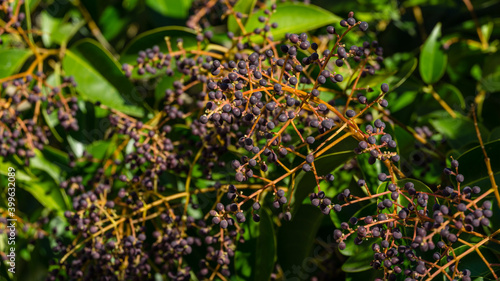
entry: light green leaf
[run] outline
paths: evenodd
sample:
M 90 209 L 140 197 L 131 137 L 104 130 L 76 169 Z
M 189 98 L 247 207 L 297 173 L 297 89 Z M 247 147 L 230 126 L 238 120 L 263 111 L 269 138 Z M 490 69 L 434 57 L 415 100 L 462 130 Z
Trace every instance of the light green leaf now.
M 26 182 L 19 182 L 18 186 L 24 189 L 30 193 L 45 207 L 58 212 L 61 215 L 67 208 L 65 201 L 59 186 L 54 182 L 50 180 L 45 179 L 38 182 L 33 180 Z
M 294 3 L 286 2 L 288 3 L 279 3 L 276 11 L 271 17 L 270 23 L 276 22 L 279 26 L 275 29 L 272 29 L 271 32 L 275 40 L 280 40 L 284 38 L 286 33 L 296 33 L 305 32 L 340 21 L 341 18 L 326 10 L 317 6 L 310 4 L 309 5 L 298 2 Z M 265 16 L 264 10 L 260 10 L 249 19 L 245 26 L 246 31 L 250 32 L 257 28 L 263 28 L 264 24 L 258 21 L 259 16 Z M 262 36 L 252 36 L 252 42 L 258 43 L 262 41 Z
M 60 45 L 69 40 L 77 31 L 80 27 L 83 22 L 77 23 L 79 22 L 71 23 L 63 21 L 63 18 L 57 18 L 52 16 L 46 11 L 42 11 L 40 15 L 42 33 L 42 39 L 44 46 L 49 47 L 55 43 Z
M 192 0 L 146 0 L 146 4 L 152 9 L 161 14 L 165 16 L 176 18 L 182 18 L 180 19 L 186 18 L 189 14 L 189 10 L 191 6 Z
M 419 61 L 420 65 L 419 70 L 423 81 L 428 84 L 433 84 L 437 82 L 444 75 L 446 68 L 447 60 L 447 56 L 442 49 L 439 39 L 441 35 L 441 23 L 438 23 L 434 28 L 430 35 L 427 39 L 422 48 Z
M 100 25 L 102 29 L 103 36 L 108 40 L 115 38 L 127 25 L 128 19 L 122 16 L 117 8 L 113 6 L 107 6 L 104 10 L 99 20 Z
M 4 78 L 9 76 L 17 72 L 32 53 L 29 49 L 0 49 L 0 57 L 2 58 L 2 62 L 0 65 L 0 78 Z
M 44 171 L 51 176 L 54 181 L 58 184 L 60 180 L 59 181 L 61 170 L 58 166 L 47 160 L 44 156 L 39 150 L 35 150 L 35 157 L 31 159 L 30 164 L 30 168 L 31 170 L 36 169 Z
M 250 17 L 252 17 L 252 12 L 254 8 L 257 1 L 258 0 L 240 0 L 234 5 L 233 9 L 235 12 L 239 12 Z M 230 15 L 228 19 L 228 31 L 230 31 L 237 35 L 241 34 L 241 30 L 234 16 Z M 248 17 L 244 17 L 240 19 L 243 25 L 244 27 L 249 18 Z

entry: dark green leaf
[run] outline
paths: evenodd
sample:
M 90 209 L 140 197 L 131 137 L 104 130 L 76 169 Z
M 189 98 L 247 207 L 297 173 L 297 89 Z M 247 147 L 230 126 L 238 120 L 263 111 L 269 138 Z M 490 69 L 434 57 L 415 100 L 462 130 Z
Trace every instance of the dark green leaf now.
M 310 255 L 315 237 L 323 219 L 325 216 L 321 213 L 319 209 L 311 205 L 301 205 L 296 214 L 292 217 L 292 221 L 283 223 L 282 227 L 278 230 L 278 260 L 284 271 L 290 270 L 295 266 L 301 267 L 307 261 L 306 258 Z
M 417 58 L 412 58 L 414 59 L 410 60 L 401 67 L 396 74 L 390 78 L 388 82 L 390 86 L 390 90 L 392 91 L 402 85 L 413 73 L 416 68 L 418 64 L 418 62 Z
M 176 42 L 177 39 L 183 39 L 183 49 L 189 50 L 197 47 L 196 33 L 191 29 L 185 27 L 173 26 L 169 26 L 158 28 L 142 33 L 134 38 L 124 49 L 121 55 L 120 62 L 134 64 L 138 56 L 138 52 L 157 45 L 162 53 L 168 53 L 168 49 L 166 43 L 166 37 L 170 38 L 173 51 L 178 50 Z
M 118 63 L 106 50 L 92 40 L 84 39 L 67 51 L 63 63 L 63 67 L 67 75 L 73 75 L 78 84 L 76 88 L 83 98 L 91 102 L 95 102 L 99 101 L 103 104 L 111 108 L 133 116 L 143 116 L 143 109 L 133 104 L 139 104 L 143 102 L 138 96 L 135 89 L 129 80 L 124 76 Z
M 497 127 L 493 129 L 490 133 L 489 138 L 488 136 L 488 141 L 491 142 L 496 140 L 500 140 L 500 127 Z
M 439 41 L 441 34 L 441 23 L 438 23 L 434 28 L 424 44 L 422 48 L 419 61 L 420 61 L 420 74 L 424 82 L 428 84 L 432 84 L 437 82 L 444 75 L 446 68 L 447 60 L 447 56 L 442 49 L 442 47 Z
M 464 175 L 465 180 L 462 184 L 462 186 L 471 185 L 477 185 L 486 190 L 491 186 L 486 165 L 484 161 L 484 155 L 480 146 L 477 146 L 461 155 L 457 160 L 460 162 L 459 173 Z M 497 184 L 500 182 L 500 139 L 492 142 L 485 144 L 485 149 L 490 159 L 491 168 L 494 173 Z
M 325 175 L 336 169 L 338 167 L 343 164 L 354 156 L 354 152 L 352 151 L 343 151 L 335 153 L 324 155 L 315 160 L 315 166 L 317 170 L 317 174 L 321 176 Z M 301 205 L 303 200 L 313 192 L 317 185 L 313 172 L 308 172 L 300 171 L 296 178 L 296 182 L 294 196 L 294 214 Z
M 464 117 L 458 116 L 455 118 L 434 118 L 429 121 L 439 133 L 446 137 L 446 139 L 452 148 L 458 149 L 470 143 L 478 142 L 474 125 L 473 121 Z M 488 131 L 480 124 L 479 128 L 483 136 L 488 136 Z
M 432 189 L 422 182 L 418 180 L 414 179 L 410 179 L 406 178 L 408 179 L 402 179 L 398 181 L 397 180 L 397 185 L 400 189 L 404 189 L 405 183 L 410 182 L 414 184 L 414 187 L 417 192 L 422 192 L 426 193 L 431 194 L 433 193 Z M 406 196 L 401 195 L 398 198 L 398 203 L 403 206 L 407 207 L 409 202 L 408 200 L 405 196 L 411 199 L 407 192 L 403 194 Z M 378 187 L 377 192 L 377 193 L 381 193 L 387 191 L 387 186 L 390 182 L 384 182 Z M 436 201 L 435 197 L 431 196 L 429 196 L 428 205 L 427 203 L 428 208 L 432 208 L 432 207 L 436 202 Z M 388 194 L 386 197 L 390 197 Z M 378 198 L 381 199 L 383 198 Z
M 274 268 L 274 264 L 276 256 L 276 240 L 273 223 L 271 218 L 269 214 L 265 209 L 260 214 L 261 220 L 259 223 L 259 236 L 257 240 L 256 255 L 255 268 L 259 270 L 255 270 L 255 276 L 254 280 L 258 281 L 263 280 L 269 280 Z
M 442 99 L 446 101 L 449 106 L 455 111 L 466 108 L 465 107 L 465 102 L 463 96 L 461 92 L 458 88 L 451 84 L 445 83 L 439 85 L 439 87 L 437 87 L 436 91 Z
M 491 277 L 491 272 L 480 256 L 474 251 L 471 252 L 460 259 L 460 263 L 466 265 L 465 269 L 470 269 L 472 277 Z M 491 251 L 485 247 L 479 247 L 482 254 L 487 261 L 493 261 L 498 260 L 497 256 Z M 455 256 L 458 256 L 471 248 L 467 245 L 463 245 L 453 249 Z M 441 265 L 447 264 L 446 255 L 439 261 Z
M 373 259 L 373 252 L 371 251 L 365 251 L 361 252 L 356 255 L 349 257 L 342 266 L 342 270 L 346 272 L 359 272 L 368 270 L 372 268 L 370 264 Z
M 173 89 L 173 83 L 174 83 L 176 79 L 180 78 L 181 76 L 180 72 L 175 72 L 173 76 L 166 76 L 161 77 L 155 87 L 155 108 L 161 105 L 161 101 L 164 100 L 165 96 L 165 91 L 168 89 Z

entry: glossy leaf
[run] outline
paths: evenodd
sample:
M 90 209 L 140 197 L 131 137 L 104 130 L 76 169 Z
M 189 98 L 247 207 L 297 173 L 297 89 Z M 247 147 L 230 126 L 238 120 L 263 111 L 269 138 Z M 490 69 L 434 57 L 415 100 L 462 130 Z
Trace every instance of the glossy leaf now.
M 418 63 L 418 62 L 417 58 L 412 58 L 414 59 L 410 60 L 402 66 L 394 76 L 390 77 L 388 83 L 390 86 L 390 90 L 392 91 L 401 86 L 413 73 L 417 67 Z
M 0 65 L 0 78 L 4 78 L 9 76 L 13 74 L 20 69 L 26 60 L 31 56 L 32 52 L 28 49 L 0 49 L 0 57 L 2 58 L 2 62 Z
M 272 272 L 273 272 L 276 255 L 276 238 L 273 223 L 271 217 L 267 211 L 263 210 L 260 214 L 261 220 L 259 223 L 259 236 L 257 240 L 256 249 L 256 254 L 255 269 L 256 267 L 254 281 L 264 280 L 269 280 Z
M 45 180 L 36 181 L 32 180 L 28 182 L 23 182 L 19 181 L 18 184 L 19 187 L 24 189 L 30 193 L 45 207 L 51 210 L 57 211 L 61 216 L 67 208 L 64 197 L 60 188 L 56 183 L 50 180 L 45 179 Z
M 478 146 L 461 155 L 457 160 L 460 162 L 459 173 L 463 174 L 465 179 L 461 186 L 472 186 L 477 185 L 485 190 L 491 187 L 487 169 L 484 160 L 484 155 L 480 146 Z M 493 173 L 494 173 L 497 184 L 500 182 L 500 140 L 496 140 L 485 144 L 485 150 L 488 155 Z
M 253 16 L 251 13 L 253 10 L 257 1 L 258 0 L 241 0 L 236 2 L 236 3 L 233 7 L 234 12 L 239 12 L 244 15 L 248 15 L 250 17 L 244 17 L 240 19 L 244 27 L 249 18 Z M 232 32 L 236 35 L 238 35 L 242 32 L 234 16 L 230 15 L 228 19 L 228 30 Z
M 99 20 L 100 25 L 102 28 L 103 36 L 108 40 L 112 39 L 119 35 L 122 30 L 126 28 L 127 24 L 127 19 L 122 16 L 117 8 L 112 6 L 108 6 L 103 12 Z
M 191 29 L 185 27 L 173 26 L 169 26 L 167 27 L 163 27 L 150 30 L 137 36 L 126 46 L 121 54 L 120 62 L 134 64 L 138 56 L 138 52 L 157 45 L 162 53 L 169 53 L 166 44 L 166 37 L 170 37 L 171 44 L 173 51 L 178 50 L 176 42 L 177 39 L 183 39 L 183 49 L 189 50 L 197 47 L 196 33 Z
M 133 116 L 142 116 L 144 111 L 137 105 L 133 105 L 142 103 L 130 81 L 124 76 L 119 65 L 110 54 L 99 45 L 91 40 L 82 40 L 67 51 L 63 63 L 63 67 L 67 75 L 73 75 L 78 84 L 76 88 L 79 94 L 86 100 L 93 102 L 101 102 L 102 104 L 111 108 Z
M 397 185 L 400 189 L 404 189 L 405 183 L 410 182 L 414 184 L 414 187 L 417 192 L 423 192 L 432 194 L 433 193 L 432 189 L 422 182 L 418 180 L 414 179 L 410 179 L 409 178 L 405 179 L 402 179 L 398 181 L 397 180 Z M 407 207 L 409 202 L 407 198 L 404 196 L 400 195 L 398 198 L 398 203 L 403 206 Z M 378 187 L 377 192 L 377 193 L 381 193 L 387 191 L 387 186 L 390 182 L 384 182 Z M 432 208 L 432 207 L 437 201 L 439 204 L 439 200 L 435 199 L 435 197 L 429 195 L 429 199 L 427 204 L 428 208 Z M 407 197 L 411 199 L 411 196 L 408 195 L 408 193 L 404 193 Z M 388 198 L 391 196 L 387 195 L 386 197 Z M 379 198 L 380 201 L 383 198 Z
M 297 266 L 301 267 L 307 261 L 306 258 L 310 255 L 316 234 L 325 215 L 322 214 L 319 209 L 311 205 L 301 205 L 297 213 L 293 216 L 291 222 L 284 222 L 278 232 L 278 259 L 280 264 L 285 272 Z
M 434 28 L 424 44 L 421 51 L 419 60 L 420 64 L 419 70 L 423 81 L 428 84 L 433 84 L 437 82 L 444 75 L 446 68 L 447 60 L 447 56 L 442 49 L 442 47 L 439 41 L 441 34 L 441 23 L 438 23 Z
M 446 139 L 452 148 L 458 149 L 470 143 L 478 142 L 474 125 L 473 121 L 463 117 L 454 119 L 452 118 L 440 118 L 442 119 L 434 118 L 429 121 L 439 133 L 446 137 Z M 488 131 L 484 127 L 480 125 L 479 127 L 482 135 L 487 137 Z
M 483 278 L 492 277 L 491 272 L 480 256 L 474 251 L 473 251 L 460 259 L 460 263 L 466 265 L 466 268 L 470 270 L 471 274 L 471 277 L 485 277 Z M 481 254 L 487 261 L 498 260 L 497 255 L 490 250 L 486 247 L 480 247 Z M 456 256 L 458 256 L 471 248 L 467 245 L 462 245 L 453 249 Z M 446 255 L 440 260 L 440 264 L 443 265 L 447 264 Z M 492 268 L 495 270 L 495 267 Z
M 46 159 L 42 153 L 38 150 L 36 150 L 35 153 L 35 157 L 31 159 L 30 164 L 30 169 L 35 169 L 44 171 L 49 175 L 51 176 L 54 181 L 58 184 L 60 180 L 59 181 L 61 169 L 56 165 Z
M 346 272 L 360 272 L 368 270 L 372 268 L 370 264 L 373 259 L 373 251 L 364 251 L 362 252 L 361 252 L 356 255 L 349 257 L 342 266 L 342 270 Z
M 180 78 L 181 76 L 179 72 L 175 72 L 173 76 L 166 76 L 166 75 L 160 78 L 159 79 L 155 87 L 155 107 L 157 107 L 161 105 L 161 101 L 163 101 L 165 97 L 165 92 L 168 88 L 173 90 L 173 84 L 175 80 Z
M 343 208 L 341 212 L 337 213 L 340 218 L 341 218 L 343 222 L 347 222 L 351 217 L 361 218 L 363 217 L 370 216 L 377 213 L 377 203 L 374 201 L 363 207 L 361 207 L 357 204 L 353 204 L 344 208 Z M 367 250 L 371 251 L 371 249 L 367 249 L 367 245 L 371 246 L 371 243 L 376 241 L 374 240 L 370 241 L 370 243 L 364 243 L 360 245 L 355 245 L 354 240 L 355 235 L 351 235 L 351 236 L 347 238 L 345 242 L 347 247 L 343 250 L 339 250 L 342 255 L 347 256 L 354 256 Z M 345 212 L 350 210 L 353 211 L 348 214 Z M 338 225 L 337 228 L 341 228 Z
M 188 17 L 190 7 L 193 0 L 146 0 L 146 4 L 152 9 L 157 12 L 165 16 L 169 17 L 178 18 L 182 19 Z
M 354 151 L 340 151 L 342 152 L 333 153 L 325 155 L 320 157 L 314 161 L 317 172 L 320 177 L 327 174 L 334 170 L 338 167 L 343 164 L 354 156 Z M 314 192 L 317 185 L 313 172 L 308 172 L 300 171 L 296 179 L 296 183 L 294 197 L 294 214 L 297 210 L 296 208 L 301 206 L 302 202 L 310 193 Z
M 270 30 L 275 40 L 279 40 L 284 38 L 286 33 L 297 33 L 306 32 L 320 27 L 339 22 L 341 18 L 326 10 L 317 6 L 311 4 L 309 5 L 298 2 L 296 3 L 278 3 L 278 7 L 276 13 L 273 13 L 270 22 L 274 22 L 278 23 L 278 28 Z M 259 16 L 264 16 L 264 11 L 260 10 L 251 17 L 245 26 L 245 28 L 248 32 L 252 31 L 256 28 L 263 28 L 264 24 L 258 21 Z M 252 41 L 257 43 L 262 41 L 262 36 L 252 36 Z M 301 18 L 300 22 L 297 18 Z
M 440 96 L 443 100 L 445 100 L 450 107 L 452 107 L 452 109 L 456 111 L 462 109 L 462 111 L 465 107 L 465 101 L 461 92 L 458 88 L 451 84 L 445 83 L 444 83 L 437 87 L 436 91 Z
M 52 17 L 47 11 L 42 11 L 40 17 L 43 34 L 42 35 L 42 39 L 45 46 L 48 47 L 55 43 L 60 44 L 67 41 L 74 33 L 74 28 L 73 24 L 63 22 L 63 20 L 59 18 Z

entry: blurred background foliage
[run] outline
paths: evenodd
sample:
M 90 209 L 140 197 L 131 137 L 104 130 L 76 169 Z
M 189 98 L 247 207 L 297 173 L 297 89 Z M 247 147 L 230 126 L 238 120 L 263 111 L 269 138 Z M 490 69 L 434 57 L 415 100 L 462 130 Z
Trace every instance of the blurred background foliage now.
M 452 183 L 440 173 L 451 155 L 469 160 L 461 162 L 461 170 L 470 184 L 489 186 L 471 115 L 471 105 L 476 103 L 482 136 L 491 154 L 493 169 L 499 183 L 500 163 L 498 158 L 500 133 L 500 45 L 500 0 L 465 1 L 419 0 L 402 1 L 352 0 L 346 1 L 314 0 L 304 4 L 322 7 L 327 13 L 317 17 L 315 11 L 294 10 L 283 16 L 281 27 L 298 32 L 292 25 L 313 19 L 322 26 L 335 22 L 350 11 L 354 11 L 356 18 L 370 23 L 369 33 L 355 33 L 347 38 L 347 46 L 368 39 L 376 39 L 384 49 L 384 68 L 375 75 L 362 82 L 373 86 L 388 81 L 394 92 L 387 96 L 391 117 L 396 124 L 387 130 L 394 130 L 399 147 L 401 169 L 409 177 L 418 179 L 434 190 L 438 184 Z M 196 43 L 194 33 L 184 26 L 199 0 L 104 0 L 29 0 L 26 10 L 29 15 L 27 25 L 41 31 L 37 44 L 46 48 L 60 49 L 59 57 L 47 59 L 47 64 L 52 71 L 50 79 L 57 85 L 60 74 L 75 75 L 80 108 L 80 131 L 69 133 L 57 126 L 57 117 L 44 116 L 60 145 L 56 143 L 38 154 L 28 167 L 19 169 L 17 174 L 18 188 L 17 195 L 19 215 L 35 227 L 19 230 L 17 273 L 18 280 L 43 280 L 56 257 L 50 247 L 55 244 L 39 226 L 48 223 L 47 232 L 56 226 L 58 235 L 72 237 L 63 231 L 65 226 L 59 216 L 71 205 L 67 195 L 57 187 L 62 176 L 75 170 L 90 171 L 96 167 L 82 163 L 72 168 L 67 153 L 68 148 L 77 156 L 82 156 L 85 151 L 105 158 L 113 148 L 113 142 L 100 133 L 109 125 L 105 121 L 108 113 L 91 105 L 105 91 L 110 102 L 116 109 L 133 116 L 146 117 L 162 106 L 159 102 L 166 88 L 172 87 L 173 80 L 154 76 L 130 93 L 134 86 L 120 71 L 121 63 L 134 62 L 138 51 L 157 44 L 166 49 L 163 37 L 183 38 L 185 47 Z M 361 213 L 375 205 L 366 205 L 364 209 L 348 210 L 340 218 L 336 214 L 323 218 L 317 209 L 301 205 L 294 215 L 302 224 L 285 224 L 286 230 L 273 230 L 264 217 L 259 228 L 277 232 L 277 257 L 283 268 L 289 270 L 288 277 L 299 276 L 291 267 L 312 254 L 310 250 L 324 242 L 320 239 L 330 235 L 333 227 L 356 212 Z M 378 274 L 363 267 L 372 259 L 349 247 L 342 253 L 349 258 L 334 253 L 333 258 L 317 259 L 314 272 L 301 266 L 298 272 L 308 278 L 320 268 L 329 277 L 357 280 Z M 355 191 L 357 178 L 366 178 L 370 187 L 378 186 L 377 175 L 381 170 L 381 166 L 368 166 L 365 159 L 360 157 L 334 170 L 339 185 L 326 188 L 327 196 L 333 196 L 348 186 Z M 4 78 L 26 68 L 34 59 L 19 37 L 12 35 L 2 35 L 3 44 L 0 48 L 0 78 Z M 251 253 L 253 243 L 264 243 L 255 237 L 248 237 L 250 243 L 244 246 L 235 265 L 242 279 L 257 278 L 247 269 L 255 266 L 255 253 Z M 234 28 L 234 23 L 221 18 L 222 12 L 215 7 L 208 16 L 217 24 L 206 27 L 214 32 L 213 42 L 227 44 L 226 31 Z M 0 168 L 3 174 L 10 165 L 22 167 L 22 163 L 14 159 L 1 159 Z M 429 144 L 424 146 L 405 130 L 407 125 Z M 358 168 L 355 177 L 342 171 Z M 2 265 L 0 275 L 7 279 L 6 266 Z M 0 250 L 4 252 L 6 240 L 2 235 Z M 288 248 L 307 240 L 296 249 L 290 253 Z M 338 164 L 342 164 L 349 158 L 338 156 Z M 258 0 L 257 6 L 275 2 Z M 42 221 L 50 212 L 51 221 Z M 2 177 L 1 185 L 6 187 L 6 178 Z M 378 118 L 377 112 L 372 112 L 373 119 Z M 2 207 L 6 195 L 2 192 Z M 308 234 L 299 229 L 311 229 Z M 299 235 L 286 235 L 291 231 Z

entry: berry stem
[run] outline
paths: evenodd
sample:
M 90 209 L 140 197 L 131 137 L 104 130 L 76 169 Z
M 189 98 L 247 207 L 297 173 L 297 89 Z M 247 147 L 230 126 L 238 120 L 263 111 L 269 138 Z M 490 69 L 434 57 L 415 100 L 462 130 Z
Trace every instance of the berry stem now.
M 481 135 L 480 131 L 478 126 L 476 113 L 475 110 L 475 105 L 473 105 L 472 108 L 472 112 L 476 133 L 482 150 L 484 155 L 484 159 L 487 169 L 492 188 L 494 191 L 498 206 L 500 207 L 500 194 L 494 176 L 494 174 L 491 167 L 490 159 L 487 154 Z

